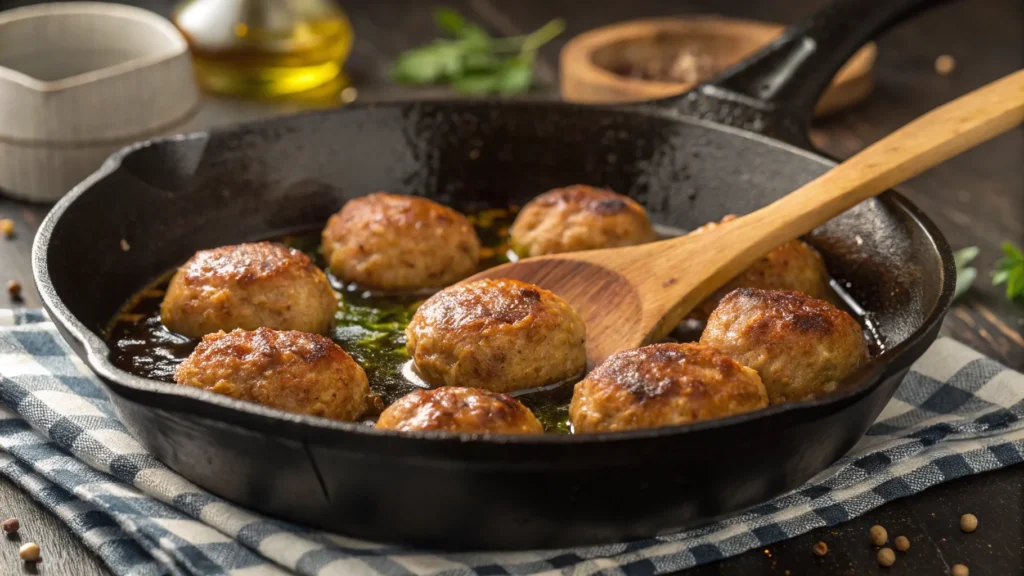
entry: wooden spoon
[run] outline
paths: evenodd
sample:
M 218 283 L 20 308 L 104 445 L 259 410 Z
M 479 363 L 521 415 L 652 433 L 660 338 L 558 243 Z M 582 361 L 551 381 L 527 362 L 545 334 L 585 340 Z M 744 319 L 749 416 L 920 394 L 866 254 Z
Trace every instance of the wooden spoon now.
M 471 278 L 513 278 L 539 285 L 567 299 L 586 321 L 588 364 L 596 365 L 614 353 L 661 339 L 698 303 L 769 251 L 806 233 L 866 199 L 879 194 L 964 151 L 1024 122 L 1024 69 L 977 90 L 920 117 L 797 190 L 759 210 L 706 232 L 631 247 L 588 251 L 530 258 L 487 270 Z

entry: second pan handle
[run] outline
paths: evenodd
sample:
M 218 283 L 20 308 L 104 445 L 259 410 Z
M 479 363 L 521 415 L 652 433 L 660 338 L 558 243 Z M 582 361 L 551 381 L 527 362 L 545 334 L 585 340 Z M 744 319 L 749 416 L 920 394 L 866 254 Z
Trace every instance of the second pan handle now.
M 928 8 L 944 3 L 949 0 L 833 0 L 804 22 L 791 26 L 773 43 L 718 77 L 685 94 L 652 103 L 659 108 L 673 108 L 681 112 L 767 134 L 803 147 L 809 147 L 807 133 L 816 103 L 836 73 L 857 50 L 890 27 Z

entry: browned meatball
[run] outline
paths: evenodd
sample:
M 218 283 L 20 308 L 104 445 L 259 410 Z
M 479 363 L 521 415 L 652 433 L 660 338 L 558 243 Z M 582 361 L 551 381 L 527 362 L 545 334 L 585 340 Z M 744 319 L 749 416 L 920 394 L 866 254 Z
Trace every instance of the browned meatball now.
M 611 356 L 576 385 L 569 410 L 570 418 L 575 433 L 605 432 L 678 425 L 750 412 L 768 406 L 766 389 L 755 371 L 742 365 L 714 348 L 694 343 L 664 343 L 624 351 Z
M 691 312 L 690 317 L 700 320 L 706 320 L 724 296 L 737 288 L 754 288 L 774 290 L 792 290 L 805 293 L 815 298 L 831 301 L 834 297 L 829 284 L 829 276 L 821 255 L 811 246 L 801 240 L 793 240 L 768 253 L 703 301 Z M 693 232 L 697 233 L 713 228 L 735 219 L 736 215 L 728 215 L 719 222 L 706 224 Z
M 772 404 L 809 399 L 835 391 L 841 380 L 851 373 L 867 359 L 868 353 L 861 326 L 848 314 L 829 303 L 798 292 L 742 288 L 735 290 L 725 297 L 709 319 L 700 341 L 717 348 L 746 366 L 757 370 L 768 391 Z
M 222 330 L 229 331 L 237 328 L 252 330 L 261 327 L 326 334 L 332 327 L 337 306 L 337 297 L 324 273 L 301 251 L 270 242 L 260 242 L 227 246 L 198 252 L 181 267 L 172 278 L 161 306 L 161 320 L 169 330 L 194 338 Z
M 523 257 L 585 250 L 636 245 L 656 239 L 645 209 L 630 198 L 607 190 L 584 185 L 574 185 L 549 191 L 526 203 L 510 229 L 512 247 Z
M 548 291 L 533 285 L 506 279 L 489 279 L 458 284 L 441 291 L 424 302 L 416 312 L 406 330 L 408 350 L 420 375 L 434 386 L 463 386 L 505 392 L 547 385 L 574 377 L 582 373 L 586 366 L 585 325 L 582 319 L 565 300 Z
M 543 432 L 543 427 L 531 411 L 516 399 L 504 394 L 474 388 L 452 387 L 443 387 L 431 390 L 418 390 L 399 399 L 382 413 L 376 424 L 376 428 L 406 431 L 418 431 L 433 430 L 466 433 L 516 434 L 538 434 Z
M 465 216 L 454 210 L 424 198 L 379 192 L 348 201 L 342 209 L 330 218 L 322 234 L 322 250 L 332 272 L 344 281 L 379 290 L 403 292 L 442 287 L 462 279 L 475 272 L 478 264 L 480 244 L 474 228 Z
M 236 398 L 291 412 L 348 421 L 356 420 L 367 411 L 369 390 L 367 376 L 354 359 L 330 339 L 319 335 L 293 331 L 278 331 L 262 328 L 253 331 L 235 330 L 229 333 L 220 332 L 205 336 L 195 350 L 175 371 L 175 381 L 179 384 L 203 389 Z

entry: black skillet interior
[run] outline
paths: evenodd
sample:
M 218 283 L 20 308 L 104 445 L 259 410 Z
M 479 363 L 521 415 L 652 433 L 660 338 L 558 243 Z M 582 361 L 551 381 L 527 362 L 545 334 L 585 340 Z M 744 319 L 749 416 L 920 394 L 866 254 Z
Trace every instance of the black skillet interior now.
M 934 338 L 952 293 L 953 275 L 950 251 L 931 223 L 895 192 L 864 203 L 814 232 L 809 239 L 824 253 L 831 272 L 872 315 L 887 350 L 860 373 L 850 392 L 829 399 L 768 409 L 760 413 L 685 427 L 586 437 L 488 438 L 426 434 L 400 437 L 347 424 L 286 414 L 207 393 L 140 379 L 112 367 L 100 333 L 127 298 L 196 250 L 321 225 L 346 199 L 380 189 L 424 196 L 464 209 L 522 203 L 548 188 L 578 182 L 606 186 L 638 199 L 656 222 L 688 229 L 731 212 L 751 212 L 828 169 L 826 159 L 775 140 L 689 117 L 698 116 L 737 123 L 800 142 L 816 96 L 840 64 L 871 35 L 925 1 L 840 1 L 722 80 L 667 103 L 614 109 L 538 103 L 446 103 L 369 106 L 274 120 L 200 135 L 145 143 L 119 154 L 59 204 L 42 225 L 34 251 L 34 269 L 43 299 L 62 333 L 104 380 L 127 426 L 159 458 L 194 483 L 247 507 L 290 520 L 360 537 L 433 547 L 491 549 L 557 547 L 651 536 L 734 512 L 798 486 L 851 448 L 878 414 L 908 368 Z M 818 88 L 792 88 L 800 78 Z

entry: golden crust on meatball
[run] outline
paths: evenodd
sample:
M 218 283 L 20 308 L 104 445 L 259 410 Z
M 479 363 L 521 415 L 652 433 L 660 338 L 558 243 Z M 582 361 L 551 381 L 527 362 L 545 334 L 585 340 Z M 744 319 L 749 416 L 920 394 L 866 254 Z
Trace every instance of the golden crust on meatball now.
M 370 391 L 366 374 L 351 356 L 330 339 L 319 335 L 295 331 L 278 331 L 261 328 L 254 331 L 235 330 L 229 333 L 220 332 L 205 336 L 195 350 L 176 370 L 175 381 L 180 385 L 185 385 L 291 412 L 347 421 L 356 420 L 367 411 Z
M 792 290 L 805 293 L 812 297 L 830 301 L 834 298 L 830 287 L 828 273 L 821 255 L 811 246 L 801 240 L 793 240 L 769 252 L 703 301 L 691 313 L 689 317 L 705 321 L 725 295 L 738 288 L 754 288 L 770 290 Z M 736 215 L 727 215 L 719 222 L 708 223 L 692 232 L 697 233 L 708 230 L 735 219 Z
M 430 390 L 418 390 L 401 398 L 384 410 L 376 424 L 376 428 L 404 431 L 422 431 L 431 430 L 464 433 L 516 434 L 543 434 L 543 426 L 530 410 L 517 400 L 508 395 L 480 389 L 459 387 L 442 387 Z
M 575 386 L 569 410 L 570 418 L 575 433 L 607 432 L 678 425 L 739 414 L 761 409 L 768 405 L 768 396 L 757 372 L 740 364 L 714 348 L 694 343 L 663 343 L 620 352 L 610 357 Z
M 763 290 L 743 288 L 735 290 L 725 297 L 709 319 L 700 341 L 715 347 L 744 365 L 757 370 L 768 391 L 771 404 L 809 399 L 835 391 L 841 381 L 869 358 L 866 343 L 860 324 L 853 317 L 829 303 L 794 291 Z
M 364 287 L 397 292 L 443 287 L 460 280 L 475 272 L 478 265 L 480 243 L 474 228 L 463 214 L 425 198 L 377 192 L 364 197 L 349 200 L 339 212 L 331 216 L 322 234 L 322 250 L 331 271 L 343 281 L 356 283 Z
M 630 198 L 608 190 L 584 185 L 575 185 L 551 190 L 533 199 L 522 208 L 510 230 L 512 246 L 522 257 L 634 245 L 654 240 L 655 235 L 645 209 Z
M 548 291 L 533 285 L 509 279 L 487 279 L 458 284 L 441 291 L 425 301 L 416 312 L 406 330 L 408 350 L 420 375 L 434 386 L 456 386 L 480 388 L 498 392 L 505 392 L 543 386 L 575 377 L 584 371 L 586 363 L 584 320 L 565 300 Z
M 323 271 L 303 252 L 270 241 L 227 246 L 197 252 L 173 276 L 161 306 L 161 321 L 171 331 L 194 338 L 222 330 L 229 331 L 237 328 L 252 330 L 261 327 L 317 333 L 327 333 L 333 325 L 337 304 L 337 297 Z

